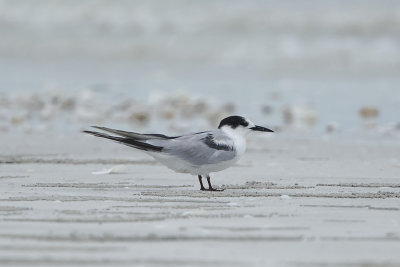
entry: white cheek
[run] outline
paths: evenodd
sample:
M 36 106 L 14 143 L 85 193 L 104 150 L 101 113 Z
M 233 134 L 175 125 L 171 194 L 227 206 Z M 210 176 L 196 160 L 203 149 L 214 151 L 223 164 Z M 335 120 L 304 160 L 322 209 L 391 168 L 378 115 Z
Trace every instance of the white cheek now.
M 248 128 L 246 127 L 241 127 L 237 129 L 237 132 L 241 134 L 242 135 L 246 135 L 252 131 Z

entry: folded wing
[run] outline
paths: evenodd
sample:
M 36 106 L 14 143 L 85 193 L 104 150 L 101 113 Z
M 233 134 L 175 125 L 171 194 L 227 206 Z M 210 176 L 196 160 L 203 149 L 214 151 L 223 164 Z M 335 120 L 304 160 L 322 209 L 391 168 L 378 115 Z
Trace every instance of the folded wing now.
M 182 136 L 164 143 L 163 153 L 170 154 L 188 162 L 194 166 L 198 166 L 208 164 L 217 164 L 224 161 L 228 161 L 234 159 L 236 155 L 236 151 L 234 148 L 233 140 L 225 135 L 218 132 L 203 132 L 200 133 Z M 154 144 L 159 143 L 163 143 L 157 140 Z

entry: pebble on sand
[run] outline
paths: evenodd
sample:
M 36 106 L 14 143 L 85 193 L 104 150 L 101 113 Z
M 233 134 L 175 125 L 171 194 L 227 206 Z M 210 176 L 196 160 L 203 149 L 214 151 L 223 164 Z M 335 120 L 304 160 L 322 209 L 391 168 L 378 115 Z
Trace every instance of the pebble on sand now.
M 315 126 L 315 125 L 317 121 L 317 114 L 315 110 L 308 106 L 304 105 L 289 105 L 285 107 L 284 107 L 282 111 L 284 121 L 286 125 L 297 128 L 309 128 Z
M 359 111 L 360 116 L 364 119 L 373 119 L 378 117 L 379 115 L 379 109 L 375 107 L 371 106 L 363 106 Z

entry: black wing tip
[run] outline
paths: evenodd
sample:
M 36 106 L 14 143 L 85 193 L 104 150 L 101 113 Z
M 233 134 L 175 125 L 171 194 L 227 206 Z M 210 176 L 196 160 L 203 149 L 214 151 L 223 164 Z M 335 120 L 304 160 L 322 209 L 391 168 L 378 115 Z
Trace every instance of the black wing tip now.
M 109 135 L 102 133 L 97 132 L 88 130 L 84 130 L 81 132 L 104 138 L 112 140 L 122 144 L 136 148 L 142 150 L 152 152 L 161 152 L 163 149 L 163 147 L 153 145 L 141 142 L 138 141 L 132 138 L 128 138 L 120 137 Z
M 93 131 L 87 130 L 83 130 L 80 132 L 90 134 L 97 134 L 95 133 L 100 134 L 98 133 Z
M 89 127 L 102 130 L 104 129 L 108 129 L 105 127 L 92 125 L 92 126 Z
M 134 132 L 130 132 L 122 130 L 119 130 L 101 126 L 97 126 L 93 125 L 89 127 L 97 129 L 107 132 L 110 132 L 127 138 L 140 139 L 153 139 L 151 138 L 158 139 L 175 139 L 181 137 L 181 135 L 177 136 L 168 136 L 163 134 L 143 133 L 145 134 Z M 134 136 L 131 135 L 136 135 Z
M 116 140 L 114 139 L 118 137 L 111 136 L 103 133 L 87 130 L 83 130 L 82 133 L 84 133 L 92 135 L 99 137 L 107 138 L 112 140 Z

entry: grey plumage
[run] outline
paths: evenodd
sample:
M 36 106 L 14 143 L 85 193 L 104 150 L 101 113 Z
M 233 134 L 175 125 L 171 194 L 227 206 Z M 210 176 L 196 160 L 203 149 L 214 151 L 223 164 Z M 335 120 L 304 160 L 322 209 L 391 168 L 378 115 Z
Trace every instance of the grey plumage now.
M 164 147 L 163 152 L 177 157 L 188 162 L 192 165 L 196 166 L 219 163 L 219 162 L 232 160 L 235 156 L 237 152 L 233 148 L 233 140 L 220 131 L 209 131 L 195 134 L 184 135 L 172 140 L 149 140 L 149 143 L 156 145 L 161 145 Z

